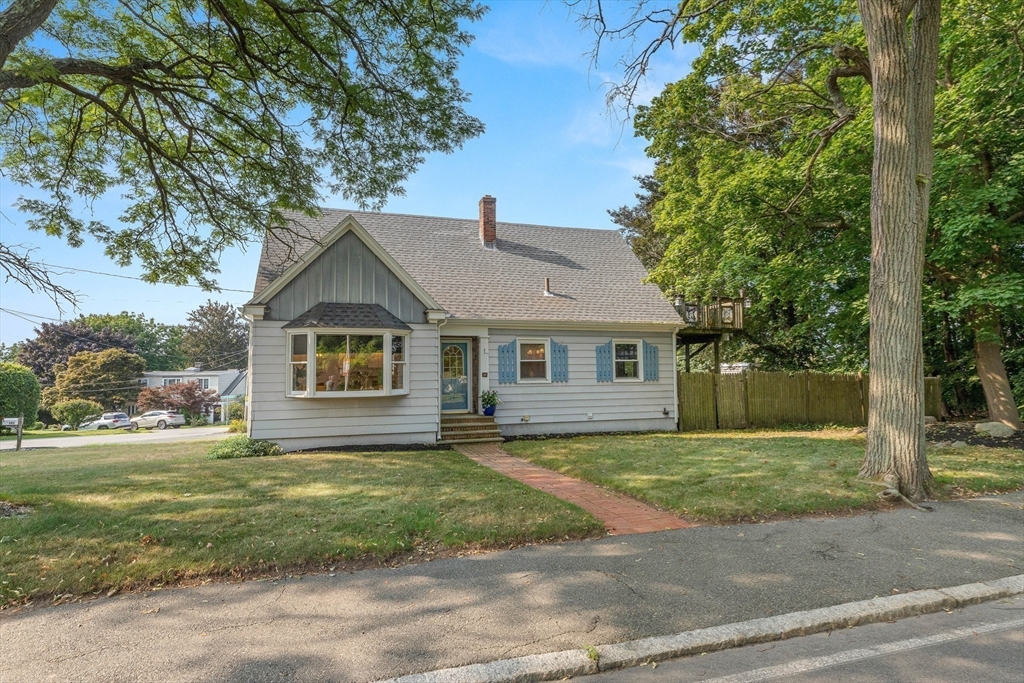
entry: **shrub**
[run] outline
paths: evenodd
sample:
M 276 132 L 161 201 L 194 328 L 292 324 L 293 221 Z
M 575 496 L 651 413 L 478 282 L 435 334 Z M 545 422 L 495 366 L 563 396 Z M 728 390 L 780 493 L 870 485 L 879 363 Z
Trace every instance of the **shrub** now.
M 61 425 L 56 423 L 47 426 L 47 429 L 53 431 L 61 431 Z
M 209 424 L 208 418 L 204 415 L 200 415 L 199 417 L 191 419 L 193 426 L 208 426 Z
M 230 437 L 218 442 L 211 447 L 209 454 L 209 459 L 226 459 L 256 457 L 274 456 L 283 454 L 282 448 L 268 441 L 255 440 L 241 435 Z
M 0 363 L 0 417 L 17 417 L 23 414 L 26 426 L 34 423 L 37 419 L 37 411 L 41 396 L 41 390 L 38 380 L 29 368 L 17 363 Z
M 65 424 L 68 424 L 72 430 L 77 430 L 80 424 L 89 416 L 95 414 L 101 414 L 104 408 L 96 402 L 82 399 L 73 399 L 52 405 L 51 409 L 52 415 Z
M 40 421 L 36 421 L 33 425 L 32 429 L 37 430 L 43 430 L 45 427 L 44 423 Z
M 234 419 L 229 422 L 228 432 L 233 433 L 241 433 L 243 434 L 247 432 L 247 424 L 244 420 L 238 419 Z
M 228 417 L 231 422 L 245 419 L 245 406 L 244 402 L 237 401 L 229 403 L 228 408 Z

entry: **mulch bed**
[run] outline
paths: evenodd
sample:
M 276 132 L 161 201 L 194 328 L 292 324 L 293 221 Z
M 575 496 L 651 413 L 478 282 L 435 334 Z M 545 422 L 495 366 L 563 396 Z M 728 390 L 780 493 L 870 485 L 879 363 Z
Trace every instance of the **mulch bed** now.
M 1024 450 L 1024 430 L 1018 430 L 1013 436 L 1001 438 L 997 437 L 983 436 L 975 432 L 975 422 L 944 422 L 928 425 L 926 429 L 927 441 L 934 444 L 941 443 L 951 444 L 958 441 L 962 441 L 969 445 L 1005 448 L 1014 448 Z

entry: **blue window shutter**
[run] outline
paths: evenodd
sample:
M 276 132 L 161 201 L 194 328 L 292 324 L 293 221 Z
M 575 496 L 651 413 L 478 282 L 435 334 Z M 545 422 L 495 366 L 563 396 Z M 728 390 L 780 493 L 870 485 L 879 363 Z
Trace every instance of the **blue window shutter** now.
M 659 381 L 658 353 L 658 347 L 652 344 L 648 344 L 646 341 L 642 341 L 644 365 L 644 381 Z
M 552 339 L 550 340 L 551 356 L 551 382 L 568 382 L 568 348 L 566 344 L 559 344 Z
M 499 384 L 509 384 L 517 382 L 517 340 L 513 339 L 510 343 L 498 346 Z
M 614 373 L 612 342 L 610 339 L 606 344 L 597 346 L 595 350 L 596 352 L 596 358 L 597 382 L 612 382 Z

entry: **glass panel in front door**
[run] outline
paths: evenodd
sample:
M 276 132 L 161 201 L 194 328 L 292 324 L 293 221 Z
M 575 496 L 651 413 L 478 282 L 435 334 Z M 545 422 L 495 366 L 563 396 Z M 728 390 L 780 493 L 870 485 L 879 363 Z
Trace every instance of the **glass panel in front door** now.
M 464 342 L 450 342 L 442 344 L 442 402 L 441 409 L 446 411 L 469 410 L 469 393 L 467 369 L 468 344 Z

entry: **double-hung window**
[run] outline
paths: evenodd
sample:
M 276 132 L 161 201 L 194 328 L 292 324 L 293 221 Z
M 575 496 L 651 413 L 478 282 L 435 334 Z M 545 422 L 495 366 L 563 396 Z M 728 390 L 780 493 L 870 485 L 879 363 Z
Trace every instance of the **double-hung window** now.
M 408 393 L 407 333 L 394 331 L 364 330 L 326 330 L 310 329 L 288 332 L 288 395 L 296 397 L 382 396 Z
M 642 381 L 643 377 L 642 366 L 642 358 L 639 341 L 615 341 L 613 345 L 614 359 L 614 380 L 619 381 Z
M 520 382 L 550 382 L 550 359 L 549 340 L 543 339 L 522 339 L 517 341 L 519 346 L 519 373 L 518 378 Z
M 161 381 L 163 386 L 168 386 L 178 384 L 182 382 L 181 378 L 165 378 Z

